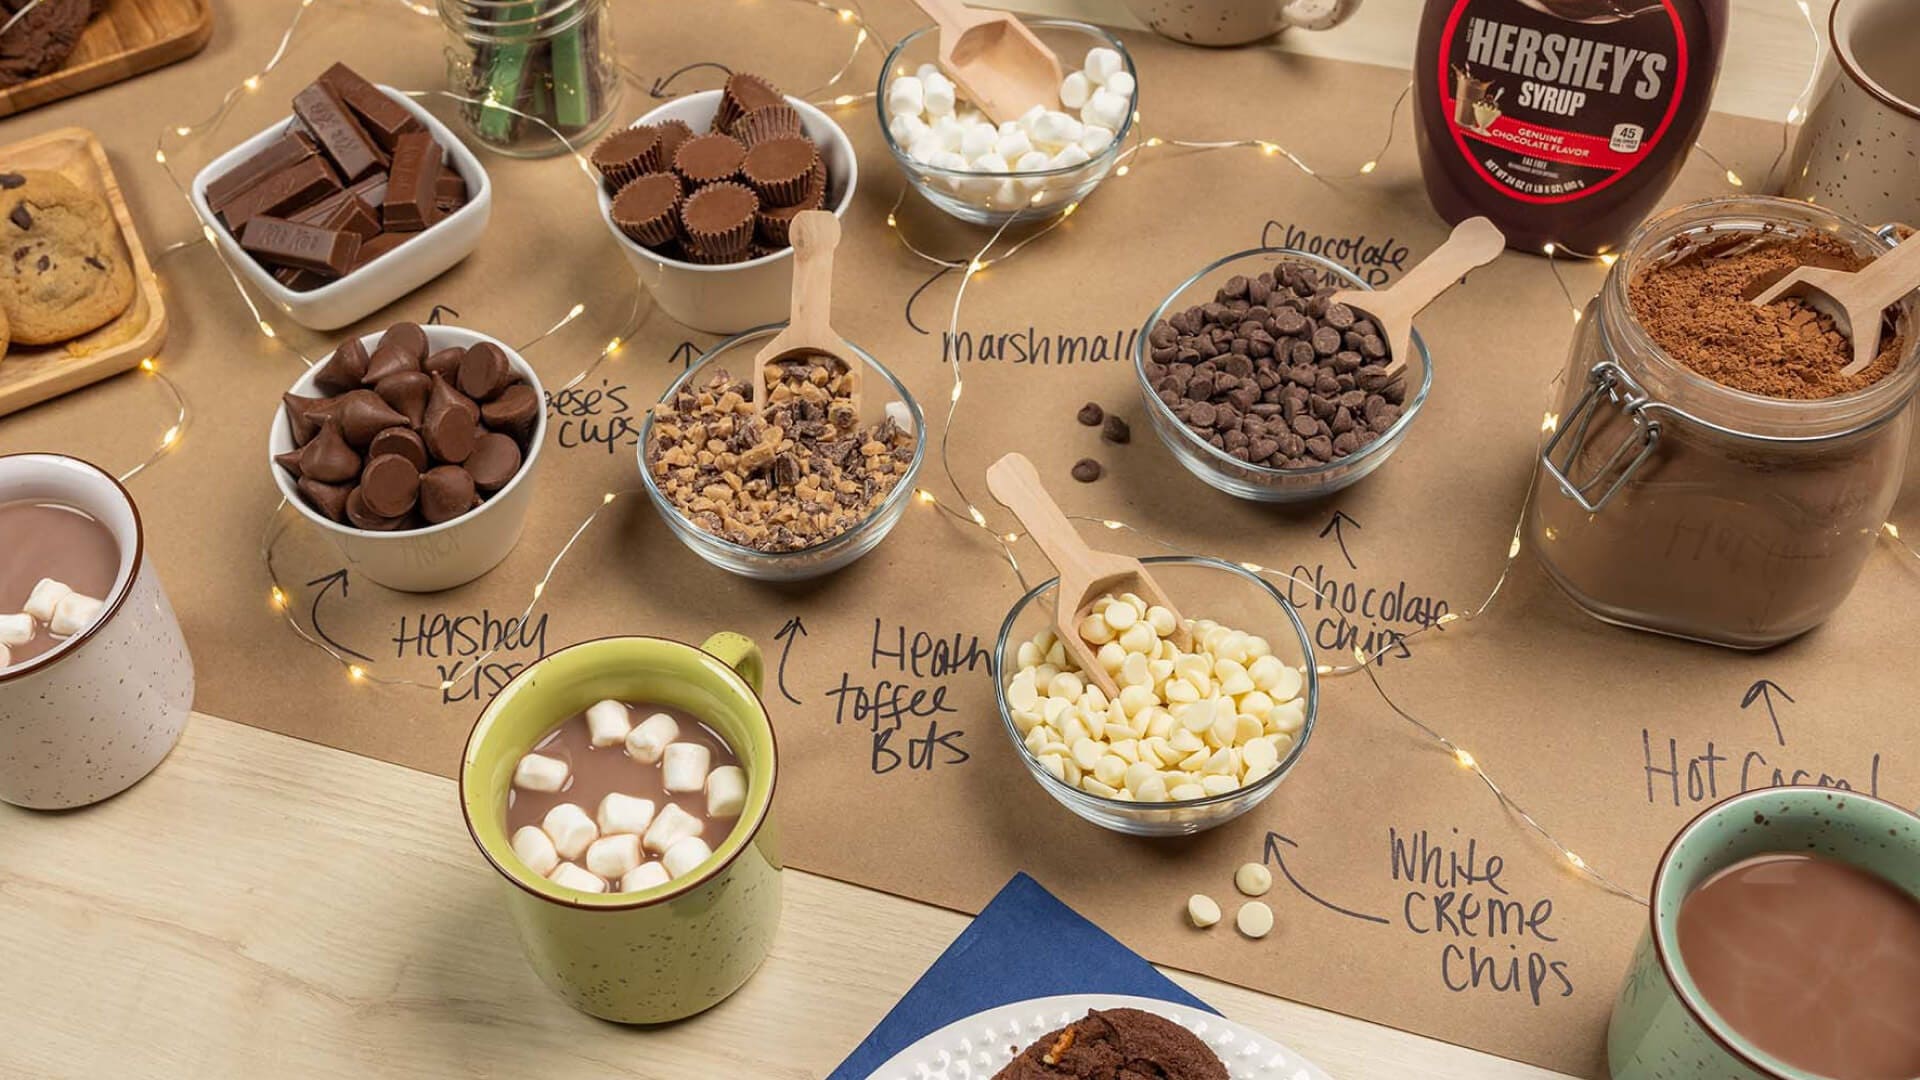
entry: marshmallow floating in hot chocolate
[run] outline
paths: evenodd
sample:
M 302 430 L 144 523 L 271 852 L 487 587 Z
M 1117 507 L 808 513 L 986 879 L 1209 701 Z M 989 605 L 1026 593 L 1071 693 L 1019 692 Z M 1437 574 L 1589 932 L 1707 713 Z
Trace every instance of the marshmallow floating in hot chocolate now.
M 561 886 L 592 892 L 635 892 L 686 877 L 707 861 L 745 808 L 750 777 L 724 741 L 694 717 L 672 709 L 603 699 L 562 722 L 516 764 L 506 815 L 514 852 L 530 870 Z
M 0 668 L 32 660 L 87 632 L 101 617 L 120 569 L 119 546 L 105 525 L 73 507 L 33 500 L 0 503 Z

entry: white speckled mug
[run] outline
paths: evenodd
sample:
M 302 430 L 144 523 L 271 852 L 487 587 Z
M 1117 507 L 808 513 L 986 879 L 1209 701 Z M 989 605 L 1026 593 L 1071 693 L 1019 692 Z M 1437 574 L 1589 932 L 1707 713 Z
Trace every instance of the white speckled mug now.
M 1128 6 L 1141 21 L 1161 35 L 1183 43 L 1206 46 L 1234 46 L 1262 40 L 1290 28 L 1313 30 L 1329 29 L 1347 20 L 1359 8 L 1361 0 L 1127 0 Z
M 102 614 L 94 625 L 47 653 L 0 671 L 0 801 L 35 809 L 73 808 L 103 800 L 135 784 L 159 764 L 176 742 L 191 710 L 194 686 L 193 667 L 176 618 L 148 557 L 139 513 L 129 493 L 116 479 L 88 462 L 58 454 L 30 453 L 0 456 L 0 503 L 38 498 L 80 509 L 103 524 L 115 538 L 121 562 Z
M 1822 62 L 1813 103 L 1798 139 L 1785 183 L 1785 195 L 1827 206 L 1853 219 L 1872 223 L 1899 222 L 1920 227 L 1920 65 L 1914 62 L 1913 44 L 1920 39 L 1920 4 L 1912 0 L 1836 0 L 1829 16 L 1830 49 Z

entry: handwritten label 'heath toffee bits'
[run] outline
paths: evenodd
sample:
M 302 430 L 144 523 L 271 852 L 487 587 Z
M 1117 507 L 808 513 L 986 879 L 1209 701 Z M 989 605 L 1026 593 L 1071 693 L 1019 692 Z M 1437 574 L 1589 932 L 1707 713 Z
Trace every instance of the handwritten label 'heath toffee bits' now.
M 863 523 L 905 476 L 915 453 L 915 438 L 890 418 L 863 428 L 845 364 L 821 355 L 768 365 L 770 408 L 762 414 L 753 401 L 750 388 L 721 371 L 702 388 L 685 390 L 655 407 L 655 422 L 647 450 L 647 467 L 664 496 L 697 528 L 736 544 L 767 553 L 795 552 L 830 541 Z
M 1051 630 L 1019 646 L 1018 670 L 1006 686 L 1006 701 L 1027 749 L 1051 776 L 1088 793 L 1124 801 L 1177 802 L 1229 793 L 1273 773 L 1306 722 L 1302 673 L 1273 654 L 1266 639 L 1205 620 L 1187 620 L 1195 651 L 1183 653 L 1169 638 L 1176 626 L 1173 612 L 1129 595 L 1100 597 L 1077 630 L 1121 689 L 1113 700 L 1082 677 Z
M 1145 373 L 1158 398 L 1198 437 L 1240 461 L 1272 468 L 1311 469 L 1350 455 L 1380 438 L 1400 418 L 1405 394 L 1405 380 L 1385 375 L 1389 351 L 1377 327 L 1345 305 L 1328 302 L 1335 289 L 1324 287 L 1318 274 L 1297 266 L 1283 264 L 1254 278 L 1234 276 L 1217 291 L 1215 302 L 1195 306 L 1161 321 L 1149 333 L 1150 358 Z

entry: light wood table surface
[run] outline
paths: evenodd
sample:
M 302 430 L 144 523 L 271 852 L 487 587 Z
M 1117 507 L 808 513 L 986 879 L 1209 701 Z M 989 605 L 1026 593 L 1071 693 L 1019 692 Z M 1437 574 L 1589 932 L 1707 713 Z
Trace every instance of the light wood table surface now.
M 0 805 L 0 1078 L 135 1077 L 482 1077 L 807 1078 L 824 1076 L 870 1029 L 967 923 L 964 915 L 796 871 L 786 873 L 786 912 L 770 961 L 736 997 L 692 1021 L 644 1031 L 600 1023 L 573 1012 L 540 984 L 523 960 L 489 870 L 466 837 L 452 781 L 197 714 L 182 743 L 152 777 L 120 797 L 85 811 L 40 815 Z M 1170 971 L 1173 978 L 1230 1016 L 1287 1043 L 1339 1078 L 1487 1080 L 1558 1075 L 1203 978 Z M 1750 116 L 1783 116 L 1805 78 L 1809 43 L 1792 0 L 1736 0 L 1733 36 L 1716 107 Z M 1368 0 L 1358 22 L 1328 35 L 1293 34 L 1284 45 L 1347 59 L 1407 65 L 1417 0 Z M 1121 21 L 1115 0 L 1026 0 L 1022 7 Z

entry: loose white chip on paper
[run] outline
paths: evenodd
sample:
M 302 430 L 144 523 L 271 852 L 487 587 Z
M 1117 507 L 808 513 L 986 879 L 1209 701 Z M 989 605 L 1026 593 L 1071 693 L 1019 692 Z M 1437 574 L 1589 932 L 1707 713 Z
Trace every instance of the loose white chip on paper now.
M 1236 924 L 1240 932 L 1250 938 L 1257 939 L 1264 938 L 1273 928 L 1275 919 L 1271 908 L 1262 901 L 1255 900 L 1244 904 L 1236 914 Z
M 619 701 L 603 699 L 586 709 L 586 720 L 592 745 L 601 748 L 620 745 L 627 738 L 632 726 L 628 707 Z
M 1236 888 L 1244 895 L 1257 897 L 1266 894 L 1274 883 L 1271 871 L 1264 864 L 1249 862 L 1239 867 L 1234 877 Z
M 1203 894 L 1194 894 L 1187 900 L 1187 913 L 1189 921 L 1197 928 L 1205 929 L 1214 925 L 1220 921 L 1222 913 L 1218 903 L 1210 897 Z
M 536 753 L 529 753 L 523 757 L 517 765 L 513 780 L 513 786 L 523 790 L 551 793 L 562 790 L 570 775 L 570 767 L 564 760 Z

